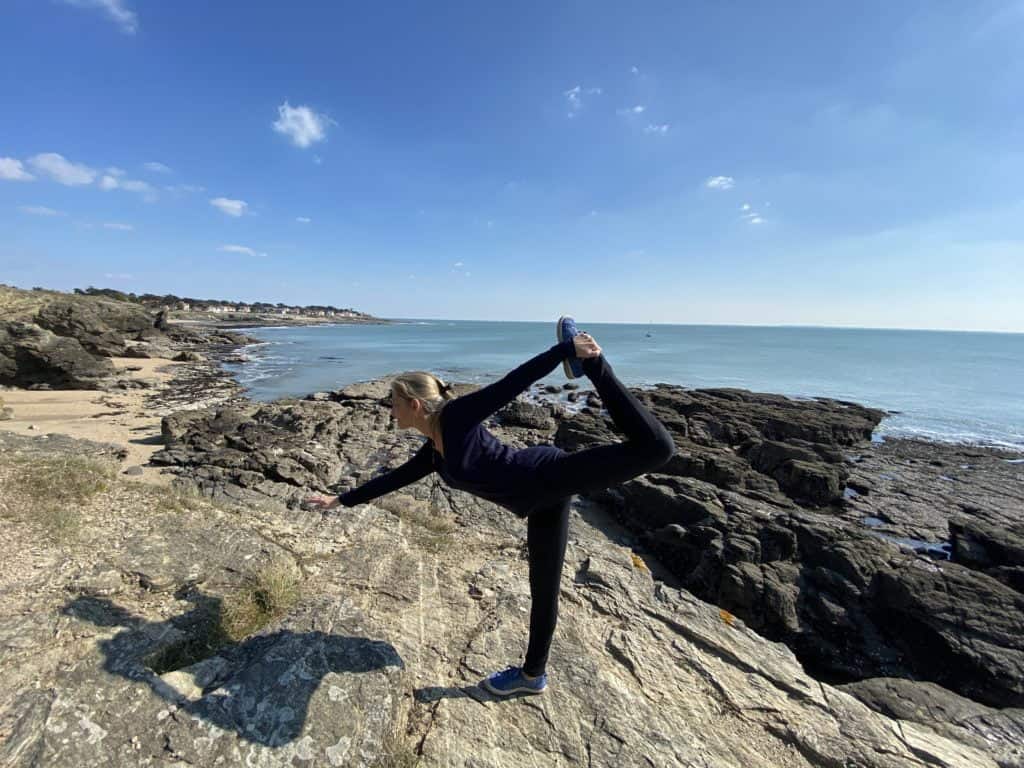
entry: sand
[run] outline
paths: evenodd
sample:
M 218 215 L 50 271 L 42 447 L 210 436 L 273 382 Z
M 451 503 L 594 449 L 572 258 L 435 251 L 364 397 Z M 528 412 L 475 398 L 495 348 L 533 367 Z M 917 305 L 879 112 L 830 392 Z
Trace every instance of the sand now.
M 145 399 L 153 393 L 153 388 L 120 391 L 70 390 L 36 391 L 10 388 L 0 391 L 0 397 L 12 411 L 12 419 L 0 421 L 0 429 L 26 435 L 60 434 L 123 446 L 128 450 L 128 456 L 121 466 L 122 470 L 140 465 L 144 473 L 131 479 L 166 486 L 174 476 L 160 473 L 160 468 L 146 466 L 151 456 L 163 448 L 161 436 L 161 417 L 146 408 Z M 110 358 L 119 374 L 125 378 L 150 380 L 159 386 L 166 384 L 172 376 L 171 368 L 181 364 L 165 359 Z M 129 367 L 141 369 L 130 372 Z

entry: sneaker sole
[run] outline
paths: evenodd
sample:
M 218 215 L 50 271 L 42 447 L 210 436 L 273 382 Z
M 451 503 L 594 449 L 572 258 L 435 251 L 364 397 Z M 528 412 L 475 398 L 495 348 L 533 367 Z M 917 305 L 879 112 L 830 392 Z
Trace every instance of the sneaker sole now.
M 489 692 L 499 697 L 521 692 L 524 693 L 536 695 L 542 694 L 547 688 L 546 684 L 543 688 L 537 689 L 525 687 L 519 687 L 511 689 L 501 690 L 491 686 L 490 681 L 484 680 L 483 687 Z
M 571 365 L 568 359 L 564 359 L 562 362 L 564 372 L 566 377 L 571 380 L 572 379 L 578 378 Z M 556 324 L 556 338 L 559 343 L 565 342 L 562 336 L 562 321 L 565 316 L 559 318 Z

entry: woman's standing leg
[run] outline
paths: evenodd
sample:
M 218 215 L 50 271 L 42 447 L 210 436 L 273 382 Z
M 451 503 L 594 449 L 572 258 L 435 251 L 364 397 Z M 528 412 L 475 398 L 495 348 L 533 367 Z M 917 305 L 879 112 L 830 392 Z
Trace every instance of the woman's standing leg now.
M 567 544 L 570 508 L 570 498 L 565 498 L 534 510 L 529 516 L 527 538 L 531 603 L 529 640 L 523 671 L 532 678 L 544 674 L 557 619 L 561 576 Z

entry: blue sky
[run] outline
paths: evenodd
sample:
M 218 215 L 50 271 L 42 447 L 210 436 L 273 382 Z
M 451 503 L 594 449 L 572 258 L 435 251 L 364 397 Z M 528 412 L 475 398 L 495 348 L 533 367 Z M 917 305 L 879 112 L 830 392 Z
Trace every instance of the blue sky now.
M 350 306 L 382 316 L 541 320 L 569 311 L 585 321 L 836 325 L 1024 331 L 1024 45 L 1024 2 L 900 2 L 376 3 L 107 0 L 9 0 L 0 13 L 0 282 L 65 289 L 95 285 L 144 292 Z

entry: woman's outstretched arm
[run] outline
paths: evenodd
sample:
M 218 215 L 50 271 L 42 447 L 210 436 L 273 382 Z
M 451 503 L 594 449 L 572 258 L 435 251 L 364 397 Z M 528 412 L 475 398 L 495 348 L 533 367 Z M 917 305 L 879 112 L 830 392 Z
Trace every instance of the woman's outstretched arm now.
M 577 355 L 573 339 L 568 339 L 529 360 L 513 370 L 497 381 L 469 394 L 461 396 L 445 405 L 443 418 L 447 424 L 455 417 L 465 426 L 477 424 L 513 400 L 535 382 L 549 374 L 567 357 Z
M 428 440 L 411 459 L 393 470 L 374 478 L 360 486 L 335 498 L 317 495 L 306 498 L 306 502 L 315 506 L 328 509 L 340 505 L 349 507 L 368 502 L 383 495 L 399 489 L 425 477 L 433 471 L 432 453 L 432 445 Z

